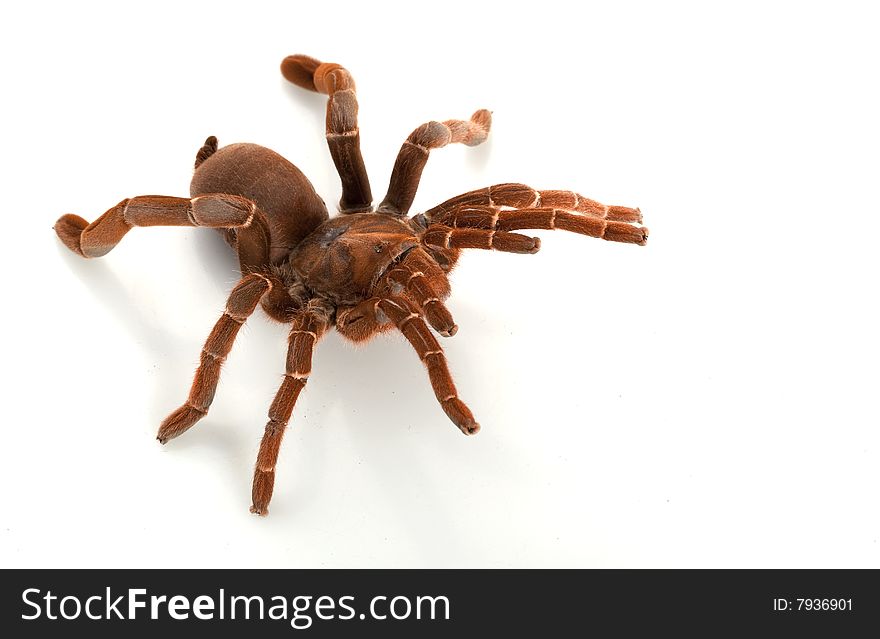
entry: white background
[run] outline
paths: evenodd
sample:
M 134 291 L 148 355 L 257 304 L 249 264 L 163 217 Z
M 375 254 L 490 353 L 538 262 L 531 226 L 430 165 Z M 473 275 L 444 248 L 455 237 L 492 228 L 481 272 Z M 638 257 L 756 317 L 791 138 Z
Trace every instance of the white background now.
M 544 1 L 537 3 L 431 3 L 400 8 L 379 3 L 150 3 L 144 6 L 24 2 L 5 9 L 0 32 L 5 298 L 2 316 L 4 410 L 0 487 L 0 563 L 4 566 L 233 566 L 326 567 L 691 566 L 880 567 L 877 292 L 880 119 L 876 64 L 880 51 L 871 3 L 737 3 L 726 10 L 701 3 L 614 3 L 612 8 Z M 338 202 L 340 187 L 323 138 L 324 98 L 284 83 L 277 68 L 283 56 L 300 52 L 348 66 L 358 83 L 363 151 L 378 202 L 401 142 L 414 127 L 429 119 L 465 118 L 482 106 L 495 112 L 490 141 L 479 148 L 451 147 L 432 153 L 413 212 L 475 187 L 508 181 L 575 190 L 600 201 L 641 207 L 653 235 L 644 248 L 549 232 L 538 255 L 468 252 L 452 277 L 451 309 L 461 331 L 443 342 L 462 396 L 484 427 L 478 436 L 465 439 L 441 412 L 416 355 L 402 337 L 390 334 L 356 349 L 331 333 L 316 351 L 313 377 L 298 404 L 282 450 L 269 518 L 248 514 L 252 469 L 268 406 L 283 373 L 287 330 L 256 313 L 236 342 L 209 417 L 164 448 L 153 439 L 160 420 L 185 399 L 201 347 L 237 277 L 233 255 L 214 233 L 198 229 L 135 229 L 108 257 L 88 262 L 65 250 L 51 230 L 57 216 L 70 211 L 92 220 L 124 197 L 146 194 L 186 195 L 195 153 L 207 136 L 269 145 L 302 168 L 328 203 Z

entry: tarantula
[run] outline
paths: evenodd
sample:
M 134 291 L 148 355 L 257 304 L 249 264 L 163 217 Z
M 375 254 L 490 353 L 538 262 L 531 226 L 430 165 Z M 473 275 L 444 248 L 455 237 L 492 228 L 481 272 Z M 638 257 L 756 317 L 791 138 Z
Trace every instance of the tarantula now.
M 416 128 L 403 143 L 393 168 L 387 195 L 374 211 L 370 186 L 360 148 L 355 83 L 344 67 L 296 54 L 283 60 L 281 74 L 294 85 L 327 95 L 326 139 L 343 187 L 338 216 L 330 218 L 325 205 L 303 173 L 279 154 L 255 144 L 241 143 L 219 148 L 216 137 L 209 137 L 197 154 L 189 198 L 148 195 L 124 199 L 91 223 L 71 213 L 60 217 L 53 228 L 66 247 L 88 259 L 107 254 L 133 226 L 198 226 L 218 229 L 237 254 L 242 276 L 229 295 L 224 312 L 206 340 L 187 400 L 161 423 L 157 438 L 163 444 L 185 432 L 207 414 L 218 384 L 221 367 L 241 326 L 259 304 L 272 319 L 291 325 L 284 378 L 271 404 L 254 471 L 251 512 L 265 516 L 272 493 L 279 448 L 295 403 L 310 376 L 313 348 L 331 326 L 355 343 L 394 327 L 404 335 L 425 365 L 436 397 L 449 419 L 467 436 L 480 430 L 469 408 L 458 396 L 444 353 L 429 326 L 442 336 L 453 336 L 458 329 L 443 301 L 451 294 L 447 274 L 455 266 L 462 248 L 489 249 L 517 253 L 536 253 L 540 239 L 513 232 L 520 229 L 560 229 L 612 241 L 645 244 L 647 236 L 639 209 L 604 205 L 569 191 L 539 190 L 520 184 L 500 184 L 462 194 L 412 217 L 407 216 L 430 151 L 456 142 L 474 146 L 486 140 L 491 121 L 490 111 L 480 109 L 467 120 L 430 121 Z

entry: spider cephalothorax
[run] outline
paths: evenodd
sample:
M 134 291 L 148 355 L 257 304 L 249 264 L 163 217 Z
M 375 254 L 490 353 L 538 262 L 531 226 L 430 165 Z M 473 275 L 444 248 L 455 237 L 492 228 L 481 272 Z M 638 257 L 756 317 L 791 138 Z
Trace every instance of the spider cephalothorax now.
M 437 399 L 453 423 L 467 435 L 480 430 L 470 410 L 459 398 L 443 352 L 431 329 L 446 337 L 458 330 L 444 302 L 451 292 L 446 276 L 464 248 L 490 249 L 518 253 L 535 253 L 540 247 L 539 239 L 513 232 L 520 229 L 561 229 L 613 241 L 644 244 L 647 237 L 638 209 L 604 205 L 570 191 L 536 190 L 521 184 L 501 184 L 466 193 L 410 218 L 408 213 L 430 150 L 452 143 L 479 144 L 485 140 L 490 126 L 490 112 L 480 109 L 467 121 L 429 122 L 415 129 L 403 144 L 396 160 L 386 197 L 373 212 L 371 190 L 360 151 L 354 81 L 343 67 L 299 55 L 284 59 L 281 73 L 297 86 L 327 94 L 327 141 L 342 182 L 341 214 L 332 218 L 307 178 L 292 164 L 271 150 L 252 144 L 235 144 L 218 149 L 216 138 L 209 137 L 198 153 L 189 197 L 140 196 L 124 200 L 90 224 L 76 215 L 63 215 L 54 228 L 65 245 L 85 258 L 106 255 L 133 226 L 201 226 L 219 229 L 238 255 L 242 277 L 230 293 L 225 310 L 204 345 L 189 396 L 160 426 L 158 438 L 162 444 L 184 432 L 207 414 L 219 380 L 220 369 L 242 324 L 259 304 L 273 319 L 291 324 L 285 376 L 270 409 L 255 468 L 251 512 L 266 515 L 272 492 L 279 447 L 297 398 L 310 375 L 313 346 L 332 326 L 348 339 L 359 342 L 387 329 L 397 328 L 412 345 L 426 367 Z

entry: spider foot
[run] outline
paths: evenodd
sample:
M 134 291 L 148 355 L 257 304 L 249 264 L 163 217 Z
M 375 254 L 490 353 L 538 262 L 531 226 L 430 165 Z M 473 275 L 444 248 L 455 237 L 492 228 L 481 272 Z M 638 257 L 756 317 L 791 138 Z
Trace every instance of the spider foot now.
M 441 336 L 450 337 L 457 333 L 458 327 L 455 323 L 450 313 L 443 303 L 438 299 L 434 298 L 424 303 L 423 307 L 426 318 L 428 322 Z
M 647 243 L 648 233 L 648 229 L 644 227 L 638 227 L 627 224 L 619 223 L 609 223 L 605 233 L 605 239 L 618 242 L 637 244 L 643 246 Z
M 268 513 L 268 505 L 273 493 L 275 474 L 274 470 L 263 470 L 257 467 L 254 474 L 252 494 L 252 504 L 250 508 L 250 512 L 265 517 Z
M 81 236 L 82 232 L 89 224 L 86 220 L 79 216 L 72 214 L 66 214 L 59 218 L 56 222 L 53 228 L 58 236 L 67 248 L 81 256 L 86 257 L 81 246 Z
M 206 414 L 206 412 L 188 404 L 184 404 L 172 413 L 164 420 L 160 426 L 157 436 L 158 441 L 162 444 L 180 435 L 187 430 Z
M 461 431 L 464 435 L 473 435 L 479 432 L 480 426 L 474 418 L 469 408 L 457 397 L 452 397 L 443 401 L 441 404 L 444 411 L 450 419 Z
M 451 337 L 455 335 L 458 331 L 458 327 L 456 324 L 452 324 L 452 326 L 445 330 L 439 330 L 439 334 L 444 337 Z

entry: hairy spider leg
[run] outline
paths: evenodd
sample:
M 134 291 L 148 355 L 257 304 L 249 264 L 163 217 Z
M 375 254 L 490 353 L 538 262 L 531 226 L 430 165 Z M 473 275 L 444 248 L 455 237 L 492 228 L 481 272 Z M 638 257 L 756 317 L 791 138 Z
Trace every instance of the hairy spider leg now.
M 408 252 L 405 256 L 386 276 L 393 289 L 403 290 L 417 305 L 423 312 L 425 319 L 438 333 L 445 337 L 454 336 L 458 328 L 443 301 L 449 296 L 450 290 L 445 274 L 431 257 L 419 246 Z
M 449 369 L 444 352 L 422 317 L 408 301 L 401 297 L 379 298 L 377 307 L 391 321 L 410 343 L 427 369 L 430 381 L 435 394 L 444 411 L 450 419 L 464 434 L 469 435 L 477 433 L 480 427 L 470 410 L 459 397 Z
M 386 196 L 378 207 L 376 212 L 399 216 L 407 215 L 417 192 L 421 176 L 431 150 L 443 147 L 453 143 L 460 143 L 470 146 L 477 146 L 486 140 L 491 126 L 491 114 L 488 110 L 482 109 L 475 112 L 468 121 L 456 120 L 448 120 L 443 122 L 431 121 L 416 128 L 404 142 L 394 164 Z
M 426 211 L 424 215 L 428 220 L 442 222 L 450 211 L 464 207 L 473 206 L 522 209 L 529 208 L 553 208 L 616 221 L 631 222 L 642 222 L 640 209 L 620 206 L 611 206 L 602 204 L 571 191 L 553 190 L 540 191 L 524 184 L 504 183 L 478 189 L 452 198 Z
M 256 274 L 248 274 L 239 281 L 229 295 L 224 313 L 216 323 L 201 351 L 200 362 L 195 374 L 189 395 L 185 403 L 169 415 L 162 423 L 158 432 L 157 438 L 163 445 L 169 440 L 180 435 L 206 415 L 214 397 L 220 377 L 221 367 L 229 353 L 240 328 L 252 313 L 265 294 L 271 290 L 272 285 L 266 277 Z
M 331 155 L 342 183 L 342 196 L 339 207 L 341 213 L 354 213 L 372 210 L 372 195 L 367 173 L 360 149 L 360 139 L 357 119 L 358 111 L 354 80 L 349 72 L 339 64 L 321 62 L 306 55 L 293 55 L 284 59 L 281 64 L 281 72 L 288 81 L 302 88 L 328 95 L 326 122 L 326 137 Z
M 250 225 L 257 211 L 256 205 L 248 199 L 233 195 L 216 193 L 203 195 L 189 199 L 180 197 L 149 195 L 126 199 L 110 209 L 90 224 L 84 219 L 74 214 L 65 214 L 57 220 L 54 229 L 61 240 L 69 249 L 86 258 L 102 257 L 116 246 L 131 228 L 139 226 L 198 226 L 216 228 L 236 228 Z
M 443 351 L 416 307 L 407 298 L 392 295 L 385 297 L 372 297 L 348 308 L 340 309 L 337 315 L 337 329 L 343 336 L 354 341 L 363 341 L 394 325 L 411 344 L 426 367 L 433 390 L 444 411 L 453 423 L 465 434 L 474 434 L 480 429 L 469 408 L 460 400 Z
M 283 436 L 299 395 L 305 386 L 311 373 L 313 352 L 316 344 L 328 327 L 332 309 L 328 308 L 319 300 L 311 300 L 306 308 L 294 319 L 289 336 L 285 375 L 268 412 L 269 419 L 262 438 L 254 471 L 251 512 L 260 515 L 268 515 L 268 505 L 272 496 L 275 478 L 275 469 Z
M 476 228 L 454 228 L 439 224 L 431 224 L 421 238 L 427 248 L 446 249 L 454 249 L 473 248 L 525 254 L 534 254 L 540 249 L 541 243 L 539 238 L 526 236 L 522 234 Z
M 649 229 L 639 225 L 642 218 L 639 209 L 605 205 L 571 191 L 551 190 L 540 191 L 523 184 L 507 183 L 476 190 L 454 197 L 422 214 L 420 223 L 427 227 L 421 239 L 431 253 L 445 259 L 449 270 L 458 256 L 454 253 L 445 255 L 441 252 L 465 248 L 493 249 L 517 253 L 534 253 L 540 249 L 540 240 L 509 231 L 520 229 L 559 229 L 612 241 L 645 245 Z
M 499 207 L 466 205 L 444 213 L 438 223 L 445 227 L 470 230 L 469 237 L 478 237 L 481 231 L 489 232 L 489 239 L 497 239 L 498 234 L 520 229 L 545 230 L 558 229 L 612 241 L 644 245 L 647 240 L 648 232 L 646 228 L 632 224 L 589 215 L 577 214 L 560 209 L 547 207 L 503 210 Z M 434 242 L 437 236 L 436 224 L 428 227 Z M 499 248 L 496 246 L 466 246 L 470 248 Z

